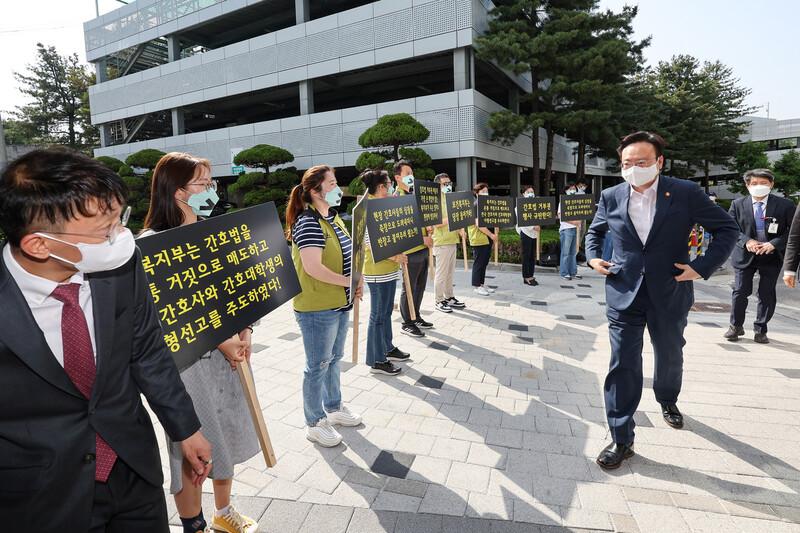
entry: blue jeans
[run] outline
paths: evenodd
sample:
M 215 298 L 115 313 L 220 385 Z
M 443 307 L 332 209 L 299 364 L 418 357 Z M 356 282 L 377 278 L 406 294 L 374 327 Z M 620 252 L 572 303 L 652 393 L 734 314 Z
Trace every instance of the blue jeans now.
M 397 279 L 389 282 L 375 283 L 367 283 L 370 294 L 370 312 L 367 336 L 366 364 L 373 367 L 376 362 L 386 361 L 386 353 L 394 349 L 391 316 L 393 310 Z
M 344 354 L 344 346 L 349 325 L 349 311 L 323 310 L 324 311 L 300 312 L 295 311 L 295 316 L 301 330 L 306 356 L 306 362 L 303 375 L 303 394 L 304 412 L 307 425 L 312 426 L 327 416 L 325 411 L 334 411 L 341 408 L 340 370 L 340 362 Z
M 573 276 L 577 274 L 577 262 L 576 258 L 577 252 L 576 246 L 577 228 L 560 230 L 561 255 L 560 258 L 560 274 L 562 277 L 568 275 Z

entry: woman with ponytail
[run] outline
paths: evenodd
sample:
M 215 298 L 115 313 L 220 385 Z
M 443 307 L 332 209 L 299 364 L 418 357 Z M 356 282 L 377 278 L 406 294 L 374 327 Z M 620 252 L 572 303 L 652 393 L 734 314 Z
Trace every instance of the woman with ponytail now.
M 343 438 L 331 425 L 356 426 L 361 423 L 361 416 L 352 412 L 342 403 L 340 385 L 340 362 L 343 357 L 352 301 L 350 293 L 352 242 L 344 224 L 333 207 L 340 205 L 343 194 L 336 181 L 333 168 L 326 166 L 315 166 L 306 171 L 299 185 L 292 190 L 286 212 L 287 237 L 292 240 L 292 257 L 302 290 L 293 300 L 295 316 L 301 330 L 306 357 L 303 379 L 303 398 L 307 439 L 328 448 L 340 444 Z M 363 287 L 360 281 L 354 298 L 362 298 Z
M 399 275 L 399 265 L 408 263 L 408 257 L 402 253 L 388 259 L 375 263 L 371 251 L 368 230 L 365 236 L 364 280 L 370 292 L 370 313 L 367 340 L 366 364 L 370 366 L 370 373 L 389 375 L 397 375 L 403 370 L 391 362 L 409 359 L 409 354 L 394 346 L 391 318 Z M 359 177 L 364 183 L 370 200 L 388 197 L 395 191 L 387 171 L 366 169 Z

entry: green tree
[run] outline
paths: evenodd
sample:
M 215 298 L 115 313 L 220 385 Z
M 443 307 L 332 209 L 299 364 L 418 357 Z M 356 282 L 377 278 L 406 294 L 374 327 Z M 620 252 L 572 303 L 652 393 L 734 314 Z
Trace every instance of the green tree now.
M 747 190 L 742 180 L 742 177 L 746 171 L 758 168 L 771 168 L 766 152 L 767 144 L 759 142 L 747 141 L 739 147 L 732 157 L 732 163 L 728 165 L 728 169 L 736 173 L 736 179 L 728 183 L 728 190 L 735 193 L 747 194 Z
M 100 156 L 93 159 L 101 163 L 115 172 L 119 173 L 121 167 L 126 165 L 120 160 L 112 157 L 106 156 Z
M 285 202 L 289 191 L 299 182 L 296 167 L 288 167 L 270 172 L 270 169 L 294 161 L 294 156 L 288 151 L 279 147 L 261 144 L 239 152 L 234 159 L 234 164 L 264 170 L 250 173 L 241 173 L 237 181 L 228 188 L 228 193 L 242 195 L 244 206 L 251 206 L 273 201 L 277 204 L 279 213 L 283 214 L 285 210 Z
M 773 164 L 773 168 L 775 176 L 775 184 L 774 188 L 780 191 L 787 197 L 795 194 L 800 188 L 800 154 L 797 150 L 793 149 L 781 155 L 783 156 Z
M 61 56 L 54 47 L 37 43 L 37 58 L 35 63 L 27 66 L 27 73 L 14 73 L 15 79 L 21 84 L 20 91 L 31 98 L 32 102 L 23 106 L 17 106 L 17 110 L 12 113 L 17 120 L 31 126 L 24 128 L 26 144 L 63 145 L 75 150 L 90 153 L 99 143 L 99 130 L 91 125 L 88 101 L 88 87 L 95 83 L 95 75 L 86 66 L 79 63 L 77 54 Z M 15 133 L 12 127 L 12 139 Z
M 433 179 L 435 172 L 428 167 L 432 161 L 429 155 L 421 148 L 412 148 L 413 145 L 424 142 L 430 136 L 430 131 L 422 124 L 407 113 L 399 113 L 380 117 L 375 125 L 367 129 L 358 139 L 359 144 L 364 148 L 384 148 L 373 152 L 363 152 L 356 161 L 356 169 L 362 171 L 368 168 L 384 168 L 391 173 L 392 165 L 401 159 L 406 159 L 412 164 L 416 179 Z
M 152 178 L 154 170 L 159 160 L 166 154 L 156 149 L 144 149 L 128 156 L 118 172 L 131 191 L 127 203 L 132 206 L 131 217 L 138 220 L 143 220 L 149 209 Z M 133 167 L 147 170 L 143 175 L 135 175 Z

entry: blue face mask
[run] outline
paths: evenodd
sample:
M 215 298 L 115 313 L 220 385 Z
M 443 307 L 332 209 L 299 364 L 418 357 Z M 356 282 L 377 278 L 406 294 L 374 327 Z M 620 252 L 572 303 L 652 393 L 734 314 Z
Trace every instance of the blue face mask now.
M 336 207 L 340 205 L 343 196 L 343 192 L 340 187 L 336 186 L 333 190 L 327 193 L 324 198 L 330 207 Z
M 451 183 L 447 183 L 442 186 L 442 192 L 444 193 L 448 193 L 452 192 L 452 185 Z
M 413 187 L 414 182 L 414 178 L 413 174 L 406 175 L 408 176 L 403 177 L 401 181 L 409 188 Z
M 585 192 L 586 188 L 587 187 L 579 187 L 578 190 L 578 192 L 583 193 Z
M 212 189 L 208 189 L 199 193 L 190 194 L 188 201 L 184 201 L 178 198 L 178 200 L 190 206 L 193 213 L 199 216 L 209 216 L 219 199 L 217 193 Z M 180 189 L 188 193 L 185 189 Z
M 526 198 L 531 198 L 535 197 L 535 193 L 531 192 L 527 193 L 525 193 L 524 196 Z
M 387 193 L 390 197 L 391 196 L 395 193 L 395 187 L 391 184 L 387 186 Z
M 573 195 L 577 193 L 577 191 L 573 189 L 571 190 L 569 190 L 565 193 L 568 195 Z

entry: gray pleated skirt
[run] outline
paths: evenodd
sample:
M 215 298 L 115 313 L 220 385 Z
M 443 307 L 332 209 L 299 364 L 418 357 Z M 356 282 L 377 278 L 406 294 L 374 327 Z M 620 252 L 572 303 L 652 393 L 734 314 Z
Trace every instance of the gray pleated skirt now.
M 195 410 L 202 424 L 201 432 L 211 445 L 212 470 L 209 477 L 213 479 L 228 479 L 233 477 L 235 464 L 241 463 L 255 456 L 261 450 L 237 370 L 233 370 L 220 351 L 215 349 L 201 357 L 199 361 L 186 369 L 180 374 L 187 391 L 193 401 Z M 183 456 L 179 443 L 171 441 L 167 435 L 171 479 L 170 494 L 176 494 L 182 490 L 182 466 Z

